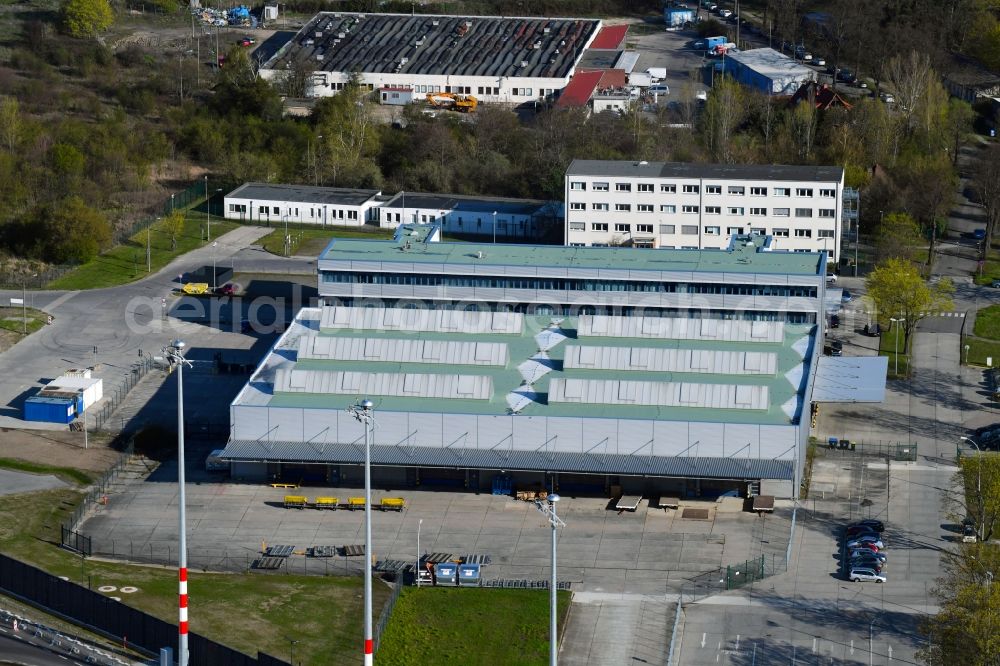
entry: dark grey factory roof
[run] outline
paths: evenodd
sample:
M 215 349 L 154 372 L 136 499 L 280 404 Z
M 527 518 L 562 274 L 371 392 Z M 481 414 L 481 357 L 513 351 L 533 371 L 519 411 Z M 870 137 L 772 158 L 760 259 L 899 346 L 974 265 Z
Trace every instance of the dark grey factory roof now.
M 609 69 L 614 68 L 621 52 L 615 51 L 599 50 L 589 49 L 584 54 L 579 63 L 579 67 L 585 69 Z
M 292 40 L 264 65 L 263 69 L 284 70 L 293 63 L 307 60 L 315 71 L 497 77 L 526 77 L 565 78 L 572 72 L 575 63 L 600 26 L 600 21 L 589 19 L 470 17 L 430 15 L 372 14 L 322 12 L 309 21 Z
M 612 455 L 580 453 L 553 453 L 512 450 L 464 450 L 460 448 L 439 448 L 372 445 L 371 460 L 376 465 L 522 470 L 539 470 L 584 473 L 732 479 L 792 479 L 793 464 L 791 460 L 721 457 L 665 457 L 637 455 Z M 354 444 L 252 440 L 235 440 L 228 443 L 220 458 L 234 461 L 271 462 L 301 462 L 351 464 L 364 463 L 364 448 Z
M 567 176 L 593 176 L 655 178 L 696 178 L 728 180 L 821 181 L 840 181 L 843 175 L 843 167 L 821 166 L 800 166 L 796 165 L 712 164 L 601 160 L 586 160 L 576 159 L 569 165 L 567 172 Z
M 228 194 L 229 198 L 251 199 L 255 201 L 288 201 L 319 205 L 323 204 L 338 205 L 360 205 L 376 197 L 380 192 L 376 190 L 371 190 L 309 186 L 305 185 L 281 185 L 261 183 L 245 183 Z
M 500 213 L 530 215 L 550 205 L 549 201 L 492 197 L 482 197 L 446 194 L 400 192 L 381 206 L 385 208 L 402 208 L 437 209 L 442 211 L 455 212 L 491 213 L 495 211 Z M 553 212 L 557 212 L 558 203 L 553 203 Z

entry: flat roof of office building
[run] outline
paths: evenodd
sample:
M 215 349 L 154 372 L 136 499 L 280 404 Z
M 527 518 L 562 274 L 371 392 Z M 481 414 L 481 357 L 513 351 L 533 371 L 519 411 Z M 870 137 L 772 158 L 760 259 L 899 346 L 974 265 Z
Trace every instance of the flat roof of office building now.
M 558 203 L 539 200 L 492 197 L 485 197 L 448 194 L 401 192 L 396 194 L 383 204 L 381 208 L 403 209 L 438 209 L 446 212 L 450 211 L 492 214 L 495 211 L 501 214 L 516 214 L 529 215 L 537 212 L 541 209 L 554 204 L 553 214 L 558 213 Z
M 801 413 L 801 396 L 815 327 L 810 324 L 713 320 L 597 316 L 559 317 L 501 313 L 331 306 L 303 309 L 232 404 L 237 405 L 344 410 L 356 401 L 359 389 L 377 401 L 381 410 L 452 414 L 550 416 L 780 425 L 795 424 Z
M 324 270 L 323 262 L 334 261 L 386 262 L 435 265 L 439 271 L 448 266 L 481 266 L 550 267 L 587 270 L 589 274 L 598 275 L 601 270 L 614 270 L 672 272 L 699 272 L 811 276 L 819 275 L 823 265 L 821 253 L 763 251 L 765 237 L 753 236 L 742 242 L 734 243 L 732 249 L 654 249 L 627 247 L 579 247 L 513 244 L 424 242 L 410 237 L 410 226 L 419 235 L 418 228 L 428 225 L 401 225 L 395 240 L 332 239 L 319 257 L 319 269 Z
M 823 166 L 748 164 L 714 164 L 613 160 L 592 160 L 574 159 L 567 169 L 567 176 L 659 178 L 693 178 L 729 180 L 821 181 L 826 182 L 839 182 L 843 177 L 843 167 Z
M 249 199 L 256 201 L 285 201 L 318 204 L 341 205 L 361 205 L 381 194 L 378 190 L 325 187 L 292 184 L 288 185 L 260 183 L 245 183 L 226 195 L 229 198 Z
M 577 61 L 599 29 L 601 21 L 594 19 L 426 15 L 321 12 L 308 22 L 293 39 L 264 65 L 264 69 L 284 71 L 295 63 L 308 61 L 314 71 L 498 77 L 564 78 L 572 72 Z

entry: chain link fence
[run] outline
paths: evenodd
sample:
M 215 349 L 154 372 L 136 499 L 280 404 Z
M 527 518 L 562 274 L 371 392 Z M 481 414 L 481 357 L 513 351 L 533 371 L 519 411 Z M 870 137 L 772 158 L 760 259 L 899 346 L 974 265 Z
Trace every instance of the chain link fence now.
M 108 491 L 130 464 L 135 456 L 134 445 L 134 439 L 130 438 L 126 441 L 116 461 L 88 490 L 83 500 L 77 507 L 64 525 L 66 531 L 75 534 L 90 509 L 98 505 L 105 505 Z M 63 546 L 70 547 L 64 538 Z
M 71 662 L 93 664 L 100 666 L 129 666 L 134 663 L 130 658 L 120 656 L 106 649 L 84 642 L 77 638 L 7 610 L 0 610 L 0 625 L 6 634 L 32 644 L 44 646 L 47 650 Z
M 129 393 L 156 365 L 152 356 L 147 356 L 132 364 L 129 371 L 121 377 L 118 384 L 104 390 L 105 399 L 99 410 L 94 414 L 92 423 L 87 424 L 94 430 L 100 430 L 106 425 L 113 414 L 124 401 Z
M 384 606 L 376 624 L 373 628 L 373 651 L 377 653 L 379 647 L 381 636 L 385 630 L 390 619 L 391 614 L 403 587 L 403 580 L 401 576 L 397 576 L 392 583 L 392 591 Z
M 819 441 L 816 445 L 816 455 L 821 457 L 832 458 L 840 457 L 845 458 L 866 457 L 887 458 L 896 461 L 915 461 L 917 456 L 917 443 L 907 444 L 882 440 L 874 441 L 853 440 L 834 437 L 829 437 L 824 441 Z
M 692 602 L 728 590 L 737 589 L 774 575 L 787 572 L 788 558 L 786 554 L 773 553 L 765 554 L 737 564 L 724 566 L 701 574 L 681 586 L 680 599 L 685 603 Z

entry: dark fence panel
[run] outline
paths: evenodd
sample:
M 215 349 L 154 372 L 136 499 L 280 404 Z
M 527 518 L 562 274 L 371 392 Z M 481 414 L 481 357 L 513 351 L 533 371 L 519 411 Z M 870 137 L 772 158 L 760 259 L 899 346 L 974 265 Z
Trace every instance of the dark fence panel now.
M 153 654 L 157 654 L 161 647 L 173 647 L 176 652 L 177 640 L 177 626 L 74 583 L 62 579 L 8 556 L 0 555 L 0 590 L 25 600 L 37 606 L 75 620 L 81 624 L 96 628 L 101 633 Z M 290 666 L 285 662 L 263 654 L 255 658 L 196 634 L 189 634 L 190 663 L 194 666 L 206 665 L 217 666 Z

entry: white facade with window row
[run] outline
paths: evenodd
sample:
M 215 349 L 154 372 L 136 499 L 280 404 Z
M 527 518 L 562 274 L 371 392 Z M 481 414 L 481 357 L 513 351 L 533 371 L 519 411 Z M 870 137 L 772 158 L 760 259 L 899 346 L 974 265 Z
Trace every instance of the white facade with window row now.
M 576 160 L 568 168 L 565 180 L 565 244 L 573 246 L 631 246 L 682 249 L 720 249 L 728 247 L 734 235 L 753 234 L 773 236 L 773 250 L 803 252 L 825 251 L 832 262 L 839 261 L 844 171 L 838 167 L 683 164 L 679 163 Z

